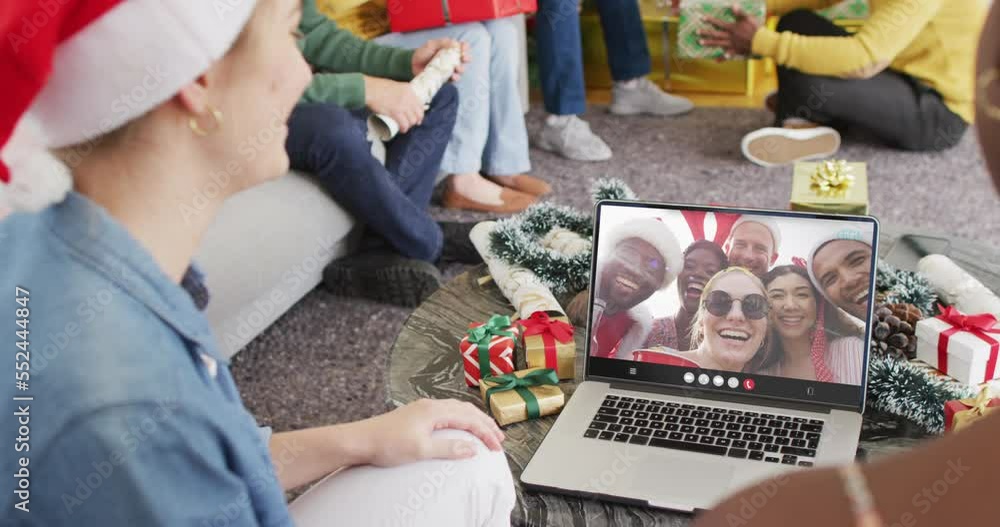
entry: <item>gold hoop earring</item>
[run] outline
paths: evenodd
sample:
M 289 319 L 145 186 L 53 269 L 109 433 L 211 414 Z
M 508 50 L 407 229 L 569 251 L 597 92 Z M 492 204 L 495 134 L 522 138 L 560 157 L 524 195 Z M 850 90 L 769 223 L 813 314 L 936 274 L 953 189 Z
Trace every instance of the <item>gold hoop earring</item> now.
M 987 90 L 992 84 L 1000 78 L 1000 71 L 995 67 L 987 71 L 985 71 L 977 78 L 977 103 L 985 114 L 989 117 L 995 120 L 1000 120 L 1000 106 L 994 104 L 989 101 Z
M 189 126 L 193 133 L 199 136 L 204 137 L 220 128 L 223 123 L 223 113 L 215 107 L 208 105 L 207 107 L 209 114 L 213 117 L 214 125 L 210 130 L 203 129 L 200 125 L 197 117 L 191 117 L 189 120 Z

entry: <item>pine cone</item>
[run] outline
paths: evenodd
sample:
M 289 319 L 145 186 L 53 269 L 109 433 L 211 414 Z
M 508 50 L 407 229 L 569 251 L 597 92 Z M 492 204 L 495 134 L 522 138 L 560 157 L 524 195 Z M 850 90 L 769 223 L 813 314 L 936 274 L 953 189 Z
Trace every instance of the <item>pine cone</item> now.
M 921 318 L 919 310 L 914 306 L 906 304 L 877 305 L 873 322 L 874 326 L 872 332 L 872 347 L 875 352 L 884 355 L 900 360 L 907 360 L 915 358 L 917 341 L 914 331 L 915 322 Z

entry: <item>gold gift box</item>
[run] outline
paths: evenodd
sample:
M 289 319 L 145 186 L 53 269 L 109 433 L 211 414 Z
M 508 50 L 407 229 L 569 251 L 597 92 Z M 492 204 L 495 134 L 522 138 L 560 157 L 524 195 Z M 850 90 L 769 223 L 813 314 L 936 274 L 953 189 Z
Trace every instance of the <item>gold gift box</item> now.
M 485 379 L 480 384 L 480 389 L 483 400 L 500 426 L 528 420 L 527 403 L 516 390 L 496 392 L 487 401 L 486 394 L 488 389 L 498 384 Z M 537 399 L 541 416 L 553 415 L 560 412 L 565 403 L 565 396 L 561 389 L 558 385 L 541 385 L 527 388 Z M 515 376 L 522 377 L 541 368 L 532 368 L 513 372 Z
M 551 337 L 555 347 L 557 359 L 557 364 L 555 368 L 558 377 L 562 380 L 573 380 L 575 376 L 576 350 L 575 341 L 572 338 L 569 342 L 563 343 Z M 528 368 L 550 368 L 550 365 L 546 364 L 545 345 L 542 335 L 533 335 L 524 337 L 524 356 Z M 550 313 L 553 320 L 559 320 L 572 325 L 568 317 L 564 315 Z
M 668 46 L 664 39 L 665 29 L 671 45 L 676 43 L 678 24 L 676 18 L 648 17 L 644 15 L 643 20 L 652 67 L 649 79 L 661 85 L 668 79 L 671 92 L 693 92 L 735 94 L 752 94 L 756 60 L 735 60 L 720 62 L 709 59 L 683 60 L 671 55 L 669 59 L 670 75 L 666 79 L 665 57 Z M 588 88 L 607 89 L 613 85 L 599 16 L 585 12 L 580 17 L 585 81 Z
M 980 420 L 996 410 L 1000 410 L 1000 407 L 992 406 L 984 409 L 983 414 L 976 412 L 971 409 L 954 413 L 951 431 L 956 432 Z
M 868 183 L 865 163 L 847 163 L 851 168 L 851 173 L 854 177 L 854 182 L 844 190 L 836 191 L 820 191 L 812 186 L 812 177 L 821 163 L 809 163 L 801 162 L 795 164 L 790 205 L 791 210 L 823 213 L 852 214 L 864 215 L 868 213 L 869 202 L 868 189 Z

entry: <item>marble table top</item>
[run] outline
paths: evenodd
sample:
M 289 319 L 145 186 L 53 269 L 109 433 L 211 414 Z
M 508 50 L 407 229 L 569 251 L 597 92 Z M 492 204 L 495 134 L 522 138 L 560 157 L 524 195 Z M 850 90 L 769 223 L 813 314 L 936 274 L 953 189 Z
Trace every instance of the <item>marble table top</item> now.
M 479 278 L 489 273 L 484 266 L 479 266 L 448 283 L 411 314 L 392 349 L 387 381 L 389 401 L 398 406 L 423 398 L 454 398 L 482 405 L 478 390 L 465 386 L 458 345 L 470 321 L 485 321 L 491 314 L 509 314 L 513 309 L 493 283 L 480 284 Z M 506 426 L 505 449 L 517 485 L 518 501 L 512 519 L 514 526 L 573 525 L 604 526 L 630 525 L 653 526 L 684 526 L 690 523 L 691 515 L 524 490 L 519 482 L 520 474 L 556 417 L 552 416 Z M 871 459 L 908 449 L 926 439 L 919 428 L 890 416 L 866 414 L 858 456 Z M 945 252 L 960 265 L 994 290 L 1000 290 L 1000 268 L 994 262 L 1000 261 L 995 249 L 943 236 L 922 240 L 936 252 Z M 880 254 L 906 261 L 903 233 L 914 231 L 883 226 L 880 238 Z M 582 381 L 585 355 L 577 353 L 576 379 Z M 573 381 L 564 381 L 559 385 L 570 398 L 577 383 Z M 585 330 L 576 331 L 577 350 L 585 349 Z

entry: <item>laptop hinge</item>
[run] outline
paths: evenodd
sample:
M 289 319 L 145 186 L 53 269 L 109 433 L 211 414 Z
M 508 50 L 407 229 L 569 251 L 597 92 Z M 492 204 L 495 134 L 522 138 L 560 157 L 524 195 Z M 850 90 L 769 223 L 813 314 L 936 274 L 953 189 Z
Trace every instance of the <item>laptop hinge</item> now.
M 834 405 L 788 400 L 757 395 L 720 393 L 688 387 L 677 387 L 622 381 L 618 379 L 602 379 L 592 377 L 588 380 L 609 383 L 612 389 L 647 392 L 665 395 L 692 398 L 715 401 L 764 406 L 768 407 L 820 413 L 829 413 L 833 410 L 838 410 L 858 412 L 858 407 L 843 407 Z

